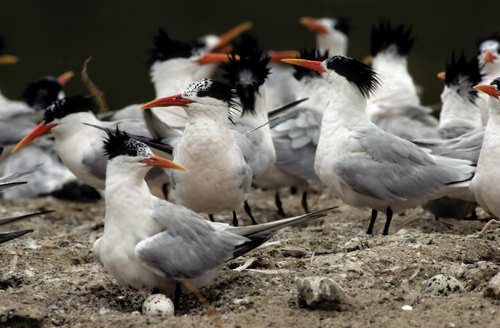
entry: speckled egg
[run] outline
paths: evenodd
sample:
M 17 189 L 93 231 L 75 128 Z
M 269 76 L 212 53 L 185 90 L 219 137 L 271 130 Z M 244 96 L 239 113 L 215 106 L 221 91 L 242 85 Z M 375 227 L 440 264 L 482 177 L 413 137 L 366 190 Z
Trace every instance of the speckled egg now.
M 440 274 L 435 276 L 428 279 L 422 292 L 437 296 L 446 296 L 452 293 L 460 292 L 464 292 L 464 287 L 456 278 Z
M 166 296 L 162 294 L 154 294 L 147 297 L 143 304 L 142 311 L 143 315 L 154 316 L 170 316 L 174 315 L 174 306 L 172 300 Z

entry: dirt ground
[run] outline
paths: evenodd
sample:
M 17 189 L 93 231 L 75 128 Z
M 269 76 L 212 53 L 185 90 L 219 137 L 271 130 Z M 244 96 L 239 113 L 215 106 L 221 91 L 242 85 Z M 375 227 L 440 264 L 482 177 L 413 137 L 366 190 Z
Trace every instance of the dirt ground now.
M 1 201 L 0 218 L 41 210 L 56 210 L 51 214 L 3 227 L 2 231 L 34 229 L 32 233 L 0 245 L 0 327 L 11 327 L 242 327 L 500 327 L 500 301 L 482 296 L 486 285 L 500 270 L 500 230 L 495 226 L 481 238 L 477 236 L 485 221 L 434 220 L 434 216 L 419 208 L 394 217 L 388 237 L 380 235 L 386 218 L 380 218 L 375 227 L 375 236 L 365 235 L 371 213 L 350 208 L 325 193 L 314 209 L 341 205 L 327 216 L 305 226 L 282 229 L 273 239 L 280 244 L 254 251 L 228 263 L 214 282 L 199 291 L 215 311 L 215 317 L 209 314 L 205 305 L 194 294 L 183 296 L 175 317 L 154 317 L 141 315 L 142 303 L 151 291 L 136 291 L 118 286 L 115 282 L 93 258 L 92 243 L 102 234 L 104 218 L 104 201 L 81 203 L 58 200 L 51 197 L 26 200 Z M 299 302 L 296 279 L 316 276 L 332 278 L 343 288 L 352 307 L 345 311 L 331 311 L 312 309 Z M 422 293 L 422 283 L 438 273 L 456 277 L 464 287 L 464 292 L 441 297 Z M 277 219 L 272 192 L 255 191 L 250 198 L 256 218 L 262 222 Z M 283 199 L 285 211 L 291 216 L 301 214 L 299 197 L 285 192 Z M 254 256 L 254 261 L 248 269 L 241 271 L 233 270 Z M 230 215 L 215 218 L 231 222 Z M 485 212 L 478 211 L 479 218 L 486 218 Z

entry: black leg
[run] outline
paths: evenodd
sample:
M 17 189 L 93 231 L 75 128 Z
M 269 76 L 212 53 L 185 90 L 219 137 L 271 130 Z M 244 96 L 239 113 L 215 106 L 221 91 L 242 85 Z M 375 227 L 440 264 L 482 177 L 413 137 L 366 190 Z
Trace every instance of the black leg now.
M 307 192 L 303 192 L 302 196 L 302 200 L 301 203 L 303 210 L 304 208 L 305 213 L 308 213 L 309 212 L 308 208 L 307 197 Z
M 373 230 L 375 222 L 376 221 L 378 212 L 377 211 L 373 209 L 372 211 L 370 225 L 369 223 L 369 227 L 366 233 L 369 234 L 373 235 Z
M 252 222 L 253 226 L 254 225 L 258 224 L 254 217 L 253 217 L 250 206 L 247 201 L 245 199 L 244 206 L 245 211 L 250 218 Z
M 152 293 L 153 294 L 159 294 L 160 292 L 158 288 L 153 288 Z
M 178 283 L 177 282 L 176 287 L 174 294 L 174 315 L 178 314 L 177 313 L 177 310 L 180 302 L 181 294 L 182 296 L 182 291 L 180 283 Z
M 280 199 L 280 195 L 278 190 L 275 195 L 275 203 L 278 209 L 278 214 L 281 216 L 285 217 L 286 215 L 282 207 L 282 203 Z
M 211 222 L 214 222 L 214 218 L 213 214 L 209 214 L 209 218 Z
M 238 222 L 237 217 L 235 212 L 233 210 L 233 226 L 237 227 L 238 226 Z
M 393 213 L 393 212 L 390 207 L 387 208 L 386 217 L 386 223 L 384 228 L 383 235 L 388 235 L 389 229 L 390 224 L 392 219 Z
M 438 221 L 439 221 L 439 216 L 437 215 L 435 215 L 435 220 Z

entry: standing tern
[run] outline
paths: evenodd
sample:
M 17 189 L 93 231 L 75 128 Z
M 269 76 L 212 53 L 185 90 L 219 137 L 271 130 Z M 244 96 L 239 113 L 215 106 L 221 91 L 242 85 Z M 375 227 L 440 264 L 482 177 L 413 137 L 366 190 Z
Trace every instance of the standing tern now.
M 235 106 L 235 92 L 229 85 L 207 78 L 191 84 L 185 89 L 183 93 L 155 100 L 141 107 L 143 109 L 155 107 L 182 106 L 187 113 L 188 119 L 182 136 L 175 145 L 173 151 L 173 157 L 176 163 L 187 168 L 190 172 L 172 171 L 170 178 L 172 186 L 171 196 L 175 204 L 182 205 L 196 212 L 201 212 L 209 214 L 212 221 L 214 214 L 228 210 L 233 212 L 233 225 L 238 224 L 235 211 L 242 205 L 247 198 L 251 186 L 253 153 L 250 140 L 240 133 L 228 128 L 228 119 L 231 108 Z M 217 161 L 222 164 L 216 167 L 211 164 Z
M 93 253 L 97 260 L 116 280 L 119 285 L 136 289 L 149 288 L 157 289 L 162 293 L 175 296 L 174 304 L 177 305 L 182 292 L 189 292 L 187 288 L 181 287 L 182 278 L 188 279 L 192 286 L 197 289 L 213 281 L 224 263 L 248 252 L 264 243 L 283 227 L 324 216 L 326 210 L 287 219 L 245 227 L 233 227 L 226 224 L 207 221 L 196 213 L 180 205 L 173 204 L 153 196 L 144 182 L 144 176 L 152 166 L 170 167 L 176 170 L 185 170 L 182 166 L 154 156 L 149 148 L 144 144 L 129 138 L 127 134 L 117 131 L 109 133 L 105 145 L 105 152 L 109 156 L 105 194 L 106 205 L 105 222 L 103 235 L 94 244 Z M 220 165 L 225 169 L 224 158 L 212 162 L 207 165 Z
M 416 87 L 412 78 L 407 69 L 408 55 L 414 43 L 414 39 L 411 34 L 411 29 L 403 26 L 392 28 L 390 24 L 381 23 L 378 27 L 373 26 L 371 37 L 371 53 L 373 57 L 372 67 L 378 74 L 381 86 L 375 91 L 370 99 L 367 111 L 370 120 L 386 131 L 408 140 L 423 138 L 440 138 L 437 130 L 438 120 L 431 115 L 432 109 L 427 107 L 421 106 Z
M 468 181 L 474 172 L 474 168 L 466 161 L 430 155 L 412 143 L 382 130 L 369 120 L 366 113 L 367 98 L 380 83 L 375 72 L 369 67 L 351 58 L 343 56 L 333 56 L 322 62 L 293 59 L 283 60 L 289 63 L 306 67 L 320 72 L 330 85 L 330 101 L 323 117 L 322 126 L 315 161 L 315 170 L 322 182 L 334 191 L 344 203 L 355 207 L 372 209 L 372 218 L 367 233 L 372 234 L 378 211 L 386 212 L 386 222 L 383 234 L 387 235 L 393 214 L 422 204 L 432 199 L 438 198 L 452 192 L 468 188 Z
M 500 176 L 498 173 L 498 159 L 500 155 L 500 146 L 498 136 L 498 132 L 500 128 L 500 78 L 496 78 L 488 85 L 483 84 L 475 86 L 474 88 L 488 95 L 487 103 L 489 110 L 489 119 L 484 134 L 484 138 L 477 165 L 476 173 L 470 184 L 470 189 L 473 192 L 478 203 L 487 213 L 497 218 L 500 218 L 500 202 L 497 201 L 500 194 Z

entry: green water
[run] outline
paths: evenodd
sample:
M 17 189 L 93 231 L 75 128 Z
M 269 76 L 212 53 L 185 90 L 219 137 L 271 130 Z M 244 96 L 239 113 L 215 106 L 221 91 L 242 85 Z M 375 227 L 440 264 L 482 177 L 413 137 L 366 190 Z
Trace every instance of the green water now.
M 85 59 L 92 56 L 89 72 L 91 78 L 105 94 L 109 107 L 115 110 L 129 104 L 153 100 L 154 94 L 146 64 L 148 48 L 152 45 L 152 37 L 160 25 L 173 37 L 180 40 L 192 40 L 209 33 L 220 34 L 245 21 L 253 21 L 252 32 L 264 47 L 275 50 L 311 48 L 315 45 L 314 35 L 298 22 L 301 16 L 322 17 L 346 17 L 351 20 L 352 28 L 348 54 L 354 58 L 363 59 L 369 52 L 369 39 L 371 26 L 383 19 L 389 20 L 394 24 L 412 25 L 416 41 L 409 60 L 410 70 L 416 82 L 424 88 L 422 103 L 427 105 L 438 103 L 444 83 L 436 78 L 436 73 L 443 70 L 454 49 L 458 53 L 464 51 L 468 57 L 476 54 L 475 39 L 499 30 L 499 3 L 492 1 L 371 1 L 367 0 L 335 1 L 318 0 L 298 1 L 109 1 L 102 0 L 78 1 L 70 0 L 22 1 L 0 0 L 0 35 L 4 37 L 7 44 L 6 53 L 19 56 L 20 60 L 18 64 L 0 67 L 0 88 L 4 94 L 13 99 L 19 99 L 27 83 L 45 75 L 57 75 L 68 70 L 79 72 Z M 65 88 L 67 95 L 86 94 L 86 90 L 78 75 Z

